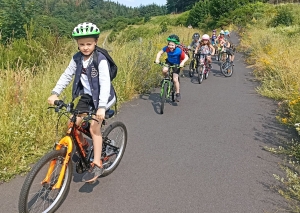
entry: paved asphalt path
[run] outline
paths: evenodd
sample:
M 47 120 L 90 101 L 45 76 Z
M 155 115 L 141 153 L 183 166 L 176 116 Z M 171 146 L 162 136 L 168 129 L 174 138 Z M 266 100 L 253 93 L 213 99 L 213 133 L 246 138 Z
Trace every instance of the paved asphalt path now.
M 158 114 L 159 108 L 159 90 L 154 90 L 150 95 L 142 95 L 138 98 L 123 105 L 118 115 L 110 121 L 119 120 L 125 123 L 129 132 L 128 144 L 125 154 L 118 168 L 110 175 L 104 178 L 99 178 L 95 185 L 81 183 L 81 175 L 75 174 L 72 182 L 70 191 L 66 200 L 57 212 L 66 213 L 82 212 L 131 213 L 247 213 L 274 212 L 286 212 L 287 205 L 282 197 L 277 193 L 273 186 L 278 184 L 272 174 L 282 174 L 278 165 L 281 159 L 263 150 L 263 146 L 277 146 L 282 139 L 288 136 L 288 132 L 276 122 L 275 113 L 276 106 L 273 101 L 260 96 L 254 91 L 257 84 L 243 62 L 241 54 L 236 54 L 235 71 L 232 77 L 226 78 L 220 73 L 218 64 L 214 63 L 212 73 L 201 85 L 197 84 L 196 79 L 181 78 L 181 88 L 182 100 L 177 104 L 165 104 L 165 111 L 163 115 Z M 0 184 L 0 195 L 1 213 L 17 212 L 17 202 L 20 190 L 25 177 L 18 177 L 8 183 Z M 238 42 L 237 37 L 233 37 L 234 44 Z

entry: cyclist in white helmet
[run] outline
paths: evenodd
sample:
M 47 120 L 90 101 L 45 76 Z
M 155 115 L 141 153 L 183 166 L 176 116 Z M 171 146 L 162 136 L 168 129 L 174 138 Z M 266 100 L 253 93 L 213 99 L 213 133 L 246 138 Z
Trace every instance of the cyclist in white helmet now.
M 105 111 L 113 105 L 116 100 L 115 93 L 111 83 L 108 61 L 104 55 L 96 49 L 97 42 L 100 34 L 100 30 L 95 24 L 86 22 L 80 24 L 73 29 L 72 36 L 76 41 L 78 46 L 79 52 L 73 56 L 68 66 L 58 81 L 51 93 L 51 95 L 48 99 L 49 104 L 54 105 L 54 100 L 59 100 L 59 96 L 65 87 L 66 88 L 75 76 L 72 92 L 73 100 L 79 96 L 81 96 L 77 105 L 76 109 L 80 111 L 88 111 L 91 109 L 96 111 L 94 118 L 99 121 L 91 120 L 90 131 L 93 140 L 94 152 L 94 158 L 91 169 L 83 176 L 82 180 L 86 182 L 92 182 L 98 178 L 103 172 L 103 167 L 101 159 L 102 145 L 102 135 L 100 130 L 102 122 L 105 117 Z M 81 143 L 86 147 L 88 144 L 85 140 L 80 132 L 78 132 Z M 98 67 L 94 68 L 93 58 L 94 54 L 98 59 Z M 83 117 L 77 117 L 77 126 L 81 123 Z
M 199 50 L 199 53 L 205 54 L 209 54 L 214 55 L 215 51 L 215 48 L 211 45 L 210 38 L 208 34 L 204 34 L 202 37 L 202 39 L 197 47 L 195 51 L 195 53 L 198 53 Z M 209 64 L 210 68 L 212 68 L 211 61 L 212 63 L 211 56 L 209 55 L 207 55 L 207 60 Z

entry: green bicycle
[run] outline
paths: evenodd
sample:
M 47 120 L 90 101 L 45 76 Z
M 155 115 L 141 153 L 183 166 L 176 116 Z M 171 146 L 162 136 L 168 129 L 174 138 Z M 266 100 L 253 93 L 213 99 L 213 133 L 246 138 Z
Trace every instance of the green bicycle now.
M 161 85 L 161 90 L 160 95 L 161 99 L 160 112 L 162 115 L 164 112 L 164 105 L 166 101 L 166 100 L 171 98 L 172 102 L 175 102 L 175 86 L 173 82 L 173 72 L 171 72 L 171 68 L 180 68 L 180 66 L 178 65 L 173 65 L 171 66 L 167 64 L 160 62 L 158 65 L 165 67 L 168 67 L 168 71 L 166 76 L 164 78 Z M 178 81 L 180 81 L 179 76 L 178 74 Z

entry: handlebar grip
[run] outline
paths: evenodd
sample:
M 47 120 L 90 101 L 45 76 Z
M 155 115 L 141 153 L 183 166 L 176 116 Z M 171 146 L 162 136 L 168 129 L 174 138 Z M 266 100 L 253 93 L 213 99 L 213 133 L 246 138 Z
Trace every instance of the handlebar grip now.
M 63 104 L 63 101 L 61 100 L 55 100 L 54 103 L 54 105 L 59 106 Z

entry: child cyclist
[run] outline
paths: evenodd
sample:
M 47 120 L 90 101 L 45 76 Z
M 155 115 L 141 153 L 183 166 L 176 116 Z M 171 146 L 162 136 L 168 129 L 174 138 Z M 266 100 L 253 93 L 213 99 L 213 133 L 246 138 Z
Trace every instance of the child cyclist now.
M 220 34 L 217 39 L 218 45 L 219 43 L 219 49 L 222 53 L 223 52 L 225 48 L 227 54 L 229 55 L 229 59 L 232 65 L 234 65 L 233 63 L 234 59 L 235 55 L 234 57 L 234 52 L 229 41 L 225 38 L 225 33 L 222 29 L 220 33 Z M 225 60 L 225 58 L 222 58 L 222 60 Z
M 155 62 L 158 64 L 160 62 L 159 60 L 161 56 L 164 52 L 167 52 L 167 55 L 166 64 L 171 66 L 174 65 L 180 65 L 180 67 L 183 67 L 185 63 L 188 59 L 188 57 L 181 48 L 177 47 L 180 43 L 179 37 L 176 35 L 171 35 L 167 38 L 168 44 L 167 46 L 166 46 L 160 51 L 157 54 Z M 179 90 L 180 90 L 179 79 L 178 81 L 178 76 L 180 72 L 180 68 L 173 67 L 173 79 L 176 91 L 176 97 L 175 99 L 178 103 L 181 98 Z M 163 67 L 162 71 L 164 76 L 166 76 L 168 71 L 168 67 Z
M 211 43 L 214 47 L 215 46 L 217 38 L 216 32 L 215 28 L 212 33 L 211 39 Z
M 109 68 L 108 62 L 106 57 L 95 49 L 100 33 L 100 31 L 96 25 L 92 23 L 85 22 L 80 24 L 73 29 L 72 36 L 76 41 L 80 51 L 73 56 L 68 66 L 59 79 L 51 94 L 52 94 L 48 99 L 49 104 L 54 105 L 54 100 L 59 100 L 59 96 L 63 90 L 71 81 L 75 74 L 75 78 L 73 83 L 72 94 L 74 100 L 77 96 L 81 96 L 77 105 L 76 109 L 80 111 L 88 111 L 91 109 L 96 111 L 94 118 L 99 121 L 91 120 L 90 131 L 93 140 L 94 152 L 94 158 L 91 169 L 83 176 L 82 180 L 86 182 L 92 182 L 98 178 L 103 172 L 103 167 L 101 159 L 100 161 L 102 149 L 102 137 L 100 128 L 103 120 L 105 117 L 105 111 L 113 105 L 116 99 L 114 90 L 111 84 Z M 98 54 L 99 63 L 98 70 L 93 67 L 93 54 Z M 81 141 L 84 145 L 84 139 L 81 133 L 79 132 Z M 80 124 L 82 117 L 77 117 L 77 124 Z
M 215 51 L 215 48 L 211 45 L 210 40 L 210 38 L 208 34 L 204 34 L 202 37 L 202 39 L 196 49 L 195 52 L 198 53 L 198 52 L 204 54 L 209 54 L 214 55 Z M 206 57 L 210 68 L 212 68 L 211 61 L 212 63 L 211 57 L 212 56 L 208 55 Z M 203 58 L 200 58 L 200 60 L 203 60 Z
M 200 41 L 200 34 L 198 33 L 194 33 L 192 37 L 192 39 L 193 39 L 191 43 L 188 47 L 189 50 L 193 49 L 191 48 L 195 49 L 198 45 Z

